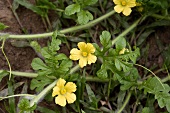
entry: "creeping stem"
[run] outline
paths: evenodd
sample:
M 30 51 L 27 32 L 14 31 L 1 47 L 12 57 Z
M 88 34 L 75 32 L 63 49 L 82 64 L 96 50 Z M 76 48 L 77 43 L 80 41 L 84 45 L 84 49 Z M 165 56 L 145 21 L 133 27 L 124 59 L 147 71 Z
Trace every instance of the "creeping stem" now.
M 113 11 L 110 12 L 92 21 L 84 25 L 82 25 L 71 27 L 66 29 L 60 30 L 60 33 L 63 34 L 67 33 L 74 32 L 89 28 L 95 25 L 105 19 L 106 19 L 115 13 L 114 9 Z M 31 34 L 27 35 L 9 35 L 8 39 L 9 38 L 14 39 L 24 39 L 33 38 L 31 39 L 36 38 L 42 38 L 52 36 L 53 32 L 49 32 L 49 33 L 36 34 L 30 35 Z

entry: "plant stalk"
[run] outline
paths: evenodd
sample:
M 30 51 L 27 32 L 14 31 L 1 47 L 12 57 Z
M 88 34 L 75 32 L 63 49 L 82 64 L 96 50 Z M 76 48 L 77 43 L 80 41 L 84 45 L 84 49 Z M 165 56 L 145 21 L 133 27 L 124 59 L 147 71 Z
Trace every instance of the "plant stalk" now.
M 125 101 L 121 108 L 119 109 L 117 113 L 121 113 L 126 106 L 130 99 L 132 91 L 131 93 L 131 90 L 128 94 L 128 96 L 127 96 Z
M 114 39 L 112 41 L 112 45 L 114 45 L 116 41 L 120 39 L 120 38 L 125 36 L 126 35 L 137 26 L 140 21 L 141 21 L 143 17 L 140 18 L 136 21 L 128 28 L 119 35 Z
M 155 18 L 161 19 L 170 20 L 170 17 L 168 16 L 164 16 L 156 14 L 152 14 L 151 16 Z
M 29 97 L 27 96 L 31 97 L 35 97 L 35 95 L 27 94 L 15 94 L 17 95 L 13 95 L 5 97 L 0 97 L 0 101 L 4 99 L 15 97 L 20 97 L 22 96 L 27 97 L 25 96 Z
M 92 21 L 84 25 L 81 25 L 72 27 L 62 30 L 60 30 L 60 33 L 63 34 L 73 32 L 79 31 L 85 29 L 86 29 L 95 25 L 105 19 L 106 19 L 115 13 L 114 9 L 113 11 L 110 12 Z M 53 32 L 49 32 L 49 33 L 38 34 L 28 35 L 9 35 L 8 39 L 9 38 L 14 39 L 25 39 L 32 38 L 30 39 L 38 38 L 42 38 L 52 36 Z

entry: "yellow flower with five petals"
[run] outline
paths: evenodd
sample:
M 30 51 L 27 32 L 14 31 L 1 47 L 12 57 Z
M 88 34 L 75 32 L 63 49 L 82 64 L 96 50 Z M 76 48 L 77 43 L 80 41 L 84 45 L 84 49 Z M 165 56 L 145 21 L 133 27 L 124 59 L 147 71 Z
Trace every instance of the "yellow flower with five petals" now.
M 136 6 L 136 0 L 113 0 L 113 1 L 116 5 L 114 8 L 114 10 L 118 13 L 124 12 L 122 13 L 126 16 L 129 16 L 132 11 L 131 8 Z
M 71 56 L 70 54 L 70 59 L 73 60 L 79 60 L 79 66 L 82 68 L 88 64 L 95 63 L 97 59 L 98 58 L 94 55 L 92 54 L 95 52 L 95 48 L 94 47 L 91 43 L 87 43 L 87 44 L 84 42 L 79 42 L 78 44 L 78 48 L 80 49 L 79 51 L 77 48 L 73 48 L 70 52 Z
M 76 90 L 76 86 L 77 87 L 75 83 L 71 82 L 68 82 L 65 86 L 66 81 L 64 79 L 60 78 L 60 80 L 59 78 L 56 85 L 53 89 L 52 96 L 53 97 L 57 95 L 59 96 L 55 97 L 55 103 L 60 105 L 61 106 L 65 106 L 66 104 L 66 99 L 68 103 L 72 103 L 76 100 L 76 96 L 73 92 L 77 91 Z

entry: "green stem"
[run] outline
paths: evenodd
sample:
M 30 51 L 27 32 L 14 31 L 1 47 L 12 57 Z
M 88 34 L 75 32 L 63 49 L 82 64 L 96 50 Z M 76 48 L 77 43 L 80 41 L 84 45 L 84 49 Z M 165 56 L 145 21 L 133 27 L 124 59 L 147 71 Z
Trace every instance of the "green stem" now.
M 79 65 L 77 65 L 70 70 L 70 74 L 74 73 L 75 72 L 80 68 Z
M 100 83 L 104 82 L 108 82 L 110 80 L 108 79 L 101 79 L 97 77 L 90 76 L 86 76 L 86 81 L 91 82 L 102 82 Z
M 38 103 L 38 101 L 46 95 L 56 84 L 57 80 L 56 80 L 48 86 L 41 92 L 36 96 L 35 97 L 32 101 L 31 99 L 30 106 L 32 106 L 34 105 L 34 103 Z M 78 70 L 79 68 L 79 66 L 75 65 L 77 66 L 73 67 L 70 71 L 70 75 L 71 74 Z
M 114 45 L 116 41 L 120 39 L 120 38 L 125 36 L 126 35 L 137 26 L 140 21 L 141 21 L 143 17 L 140 18 L 136 21 L 128 28 L 119 35 L 113 40 L 112 41 L 112 45 Z
M 5 37 L 2 42 L 2 47 L 1 45 L 2 52 L 8 64 L 9 70 L 9 81 L 11 78 L 11 71 L 12 71 L 10 63 L 7 56 L 6 55 L 4 51 L 5 39 Z
M 131 93 L 131 90 L 128 94 L 128 96 L 127 96 L 125 101 L 121 108 L 119 109 L 117 113 L 121 113 L 126 106 L 130 99 L 132 91 Z
M 15 94 L 17 95 L 13 95 L 5 97 L 0 97 L 0 101 L 1 100 L 14 97 L 19 97 L 24 96 L 35 97 L 35 95 L 27 94 Z
M 56 80 L 48 86 L 41 92 L 30 101 L 30 106 L 32 106 L 37 103 L 38 103 L 38 101 L 46 95 L 56 84 L 57 80 Z
M 170 17 L 168 16 L 164 16 L 156 14 L 152 14 L 151 16 L 155 18 L 161 19 L 170 20 Z
M 37 73 L 33 73 L 23 72 L 15 71 L 11 71 L 11 75 L 12 74 L 16 76 L 26 77 L 31 78 L 35 78 L 39 75 Z M 110 80 L 108 79 L 104 79 L 104 80 L 97 77 L 90 76 L 86 76 L 86 81 L 91 82 L 107 82 Z M 70 74 L 71 74 L 78 70 L 79 69 L 79 65 L 77 65 L 70 70 Z M 0 73 L 4 71 L 6 70 L 0 70 Z
M 156 74 L 152 72 L 152 71 L 145 67 L 139 64 L 133 64 L 135 65 L 143 68 L 153 74 L 160 83 L 165 90 L 164 84 L 163 86 L 162 82 L 160 78 L 156 76 Z
M 59 32 L 62 34 L 73 32 L 79 31 L 85 29 L 86 29 L 95 25 L 105 19 L 109 17 L 115 13 L 114 9 L 113 11 L 110 12 L 92 21 L 84 25 L 75 26 L 73 27 L 62 30 Z M 9 35 L 9 38 L 16 39 L 20 39 L 35 38 L 40 38 L 52 36 L 53 32 L 49 32 L 51 33 L 36 34 L 30 35 Z
M 11 75 L 12 74 L 16 76 L 26 77 L 30 78 L 34 78 L 38 76 L 38 74 L 36 73 L 23 72 L 15 71 L 11 71 Z M 0 70 L 0 73 L 4 71 L 5 71 L 7 70 Z M 10 71 L 7 71 L 8 72 L 10 73 Z

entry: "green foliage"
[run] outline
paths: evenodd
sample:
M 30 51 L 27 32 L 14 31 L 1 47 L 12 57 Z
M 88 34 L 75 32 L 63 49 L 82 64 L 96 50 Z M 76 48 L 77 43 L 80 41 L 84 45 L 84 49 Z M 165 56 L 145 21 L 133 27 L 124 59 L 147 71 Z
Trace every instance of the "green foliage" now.
M 17 3 L 27 8 L 28 9 L 32 10 L 34 12 L 43 17 L 47 16 L 48 12 L 49 9 L 53 9 L 54 10 L 56 8 L 54 4 L 48 0 L 37 0 L 37 5 L 36 6 L 32 4 L 26 0 L 15 0 L 15 3 Z
M 44 76 L 39 76 L 37 77 L 35 78 L 37 79 L 32 79 L 30 87 L 31 91 L 32 90 L 36 89 L 36 92 L 39 92 L 44 89 L 45 86 L 53 82 L 52 78 L 51 80 L 50 77 Z
M 96 108 L 98 108 L 97 104 L 98 102 L 96 98 L 94 93 L 91 88 L 88 84 L 86 84 L 86 88 L 89 99 L 89 101 L 91 104 L 90 103 L 91 107 L 98 109 Z
M 162 84 L 164 83 L 160 82 L 160 79 L 156 77 L 151 77 L 153 78 L 150 78 L 143 82 L 143 83 L 140 87 L 142 90 L 143 88 L 145 93 L 150 93 L 155 95 L 155 99 L 157 99 L 159 106 L 162 108 L 166 106 L 166 107 L 169 113 L 170 111 L 170 96 L 169 92 L 170 90 L 170 86 L 166 84 Z
M 88 11 L 81 10 L 81 11 L 77 13 L 78 19 L 79 24 L 85 24 L 89 22 L 87 21 L 93 20 L 93 15 Z
M 70 6 L 66 7 L 65 12 L 66 15 L 71 15 L 77 13 L 75 12 L 80 12 L 80 5 L 78 4 L 71 4 L 73 5 L 68 5 Z
M 61 53 L 61 54 L 56 52 L 60 49 L 59 44 L 60 46 L 61 42 L 59 39 L 56 39 L 57 33 L 58 32 L 54 32 L 51 43 L 48 44 L 48 47 L 45 47 L 41 48 L 40 52 L 43 58 L 44 58 L 44 62 L 42 59 L 38 58 L 34 58 L 31 64 L 32 68 L 37 71 L 39 76 L 31 81 L 31 89 L 36 89 L 37 92 L 41 91 L 44 87 L 52 82 L 52 79 L 54 79 L 62 77 L 62 78 L 67 75 L 70 69 L 71 66 L 72 68 L 72 61 L 68 59 L 66 55 Z M 37 45 L 39 49 L 40 46 L 36 44 L 35 45 L 31 47 L 37 48 L 36 45 Z
M 23 98 L 18 105 L 18 106 L 20 110 L 20 112 L 18 113 L 30 112 L 36 109 L 36 104 L 34 104 L 34 105 L 30 107 L 30 103 L 29 100 L 28 100 L 25 98 Z
M 9 74 L 7 71 L 0 71 L 0 83 L 2 79 Z
M 102 45 L 102 49 L 96 44 L 94 44 L 94 45 L 96 49 L 96 55 L 100 56 L 103 62 L 103 64 L 101 66 L 100 70 L 97 71 L 97 75 L 98 77 L 103 79 L 108 77 L 108 73 L 106 72 L 109 70 L 113 72 L 111 73 L 116 73 L 123 70 L 123 72 L 128 72 L 133 68 L 133 64 L 136 63 L 137 57 L 140 55 L 139 48 L 136 48 L 135 51 L 132 51 L 130 47 L 130 50 L 127 49 L 123 54 L 119 54 L 119 53 L 122 49 L 126 48 L 126 42 L 125 38 L 121 37 L 118 41 L 116 41 L 115 45 L 115 49 L 111 48 L 112 46 L 111 40 L 111 36 L 109 32 L 108 31 L 104 31 L 103 31 L 101 36 L 100 34 L 100 41 Z
M 72 4 L 66 7 L 65 10 L 65 14 L 70 16 L 71 15 L 75 14 L 76 12 L 77 14 L 77 19 L 78 17 L 77 21 L 79 24 L 83 24 L 82 25 L 87 23 L 91 20 L 93 20 L 93 15 L 88 11 L 84 9 L 86 7 L 92 5 L 93 5 L 99 0 L 76 0 L 75 2 L 77 3 L 73 4 Z
M 107 50 L 112 46 L 111 39 L 111 35 L 108 31 L 103 31 L 101 36 L 100 34 L 100 41 L 103 47 L 103 50 L 102 50 L 105 54 L 106 50 Z
M 139 77 L 138 70 L 136 68 L 132 68 L 129 73 L 122 73 L 118 72 L 120 73 L 115 73 L 114 77 L 116 81 L 117 79 L 119 81 L 121 85 L 120 89 L 123 90 L 127 90 L 131 88 L 133 86 L 137 86 L 137 80 Z
M 4 30 L 5 29 L 9 27 L 0 22 L 0 30 Z

